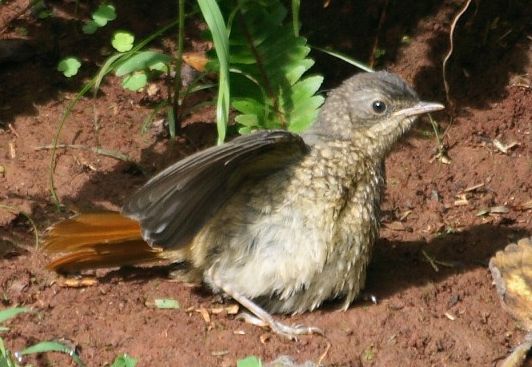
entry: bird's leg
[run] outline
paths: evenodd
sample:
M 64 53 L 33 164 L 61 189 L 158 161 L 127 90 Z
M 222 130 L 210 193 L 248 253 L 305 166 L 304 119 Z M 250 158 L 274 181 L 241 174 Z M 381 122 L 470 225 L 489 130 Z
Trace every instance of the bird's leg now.
M 300 335 L 318 334 L 323 336 L 323 331 L 316 327 L 310 327 L 302 325 L 298 325 L 290 326 L 275 320 L 268 312 L 252 301 L 243 295 L 218 281 L 218 283 L 214 278 L 210 278 L 215 286 L 219 288 L 225 293 L 250 311 L 252 313 L 241 313 L 238 317 L 247 322 L 261 327 L 268 326 L 273 332 L 286 337 L 292 340 L 296 339 Z

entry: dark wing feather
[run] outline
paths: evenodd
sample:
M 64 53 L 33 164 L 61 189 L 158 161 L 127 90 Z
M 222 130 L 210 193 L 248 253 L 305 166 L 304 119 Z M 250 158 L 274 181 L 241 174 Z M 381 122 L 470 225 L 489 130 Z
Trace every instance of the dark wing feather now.
M 301 137 L 282 130 L 262 131 L 239 137 L 220 146 L 212 147 L 194 154 L 168 167 L 146 183 L 139 191 L 132 196 L 122 209 L 122 214 L 140 221 L 143 238 L 151 245 L 155 244 L 164 248 L 174 248 L 188 244 L 191 238 L 237 189 L 246 178 L 270 174 L 302 158 L 308 149 Z

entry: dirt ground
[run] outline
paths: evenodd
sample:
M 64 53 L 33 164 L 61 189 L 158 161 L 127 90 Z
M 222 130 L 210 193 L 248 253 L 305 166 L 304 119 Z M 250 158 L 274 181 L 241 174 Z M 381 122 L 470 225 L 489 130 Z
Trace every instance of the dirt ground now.
M 98 273 L 98 284 L 83 288 L 62 287 L 62 280 L 43 268 L 48 259 L 34 247 L 31 227 L 21 212 L 29 214 L 41 232 L 53 222 L 79 211 L 118 208 L 128 195 L 158 170 L 215 140 L 212 110 L 188 116 L 178 139 L 169 139 L 163 126 L 156 124 L 144 135 L 139 131 L 155 100 L 144 93 L 125 92 L 114 77 L 107 78 L 97 99 L 85 98 L 77 105 L 60 138 L 60 143 L 103 148 L 127 154 L 129 163 L 83 149 L 60 149 L 55 176 L 57 192 L 66 209 L 60 213 L 51 202 L 49 188 L 50 151 L 42 148 L 50 144 L 62 112 L 78 91 L 84 78 L 93 75 L 112 30 L 123 27 L 143 36 L 172 19 L 175 9 L 164 1 L 155 9 L 146 2 L 115 1 L 119 18 L 97 37 L 82 35 L 74 13 L 74 2 L 50 1 L 55 16 L 40 21 L 27 13 L 8 23 L 27 2 L 15 0 L 0 4 L 1 39 L 24 37 L 33 41 L 33 50 L 16 62 L 0 64 L 0 167 L 0 203 L 16 210 L 0 209 L 0 283 L 2 308 L 25 304 L 38 312 L 24 315 L 9 323 L 10 330 L 1 334 L 12 351 L 42 340 L 61 340 L 76 346 L 88 366 L 106 366 L 121 352 L 138 358 L 140 366 L 234 366 L 238 359 L 255 354 L 267 362 L 288 354 L 298 362 L 322 360 L 324 366 L 496 366 L 525 335 L 502 309 L 486 264 L 491 256 L 505 245 L 532 232 L 531 211 L 531 135 L 532 109 L 529 12 L 525 1 L 474 2 L 457 25 L 455 50 L 450 62 L 449 79 L 454 107 L 434 116 L 447 131 L 444 140 L 450 162 L 434 159 L 437 145 L 428 121 L 421 121 L 415 132 L 387 159 L 387 191 L 383 206 L 382 230 L 370 268 L 365 294 L 376 296 L 377 303 L 357 300 L 347 312 L 338 312 L 334 303 L 300 316 L 279 318 L 288 323 L 302 323 L 323 328 L 327 337 L 303 337 L 297 342 L 286 341 L 264 330 L 240 322 L 227 312 L 211 313 L 208 321 L 200 311 L 227 306 L 204 290 L 168 280 L 159 269 L 122 269 Z M 375 1 L 359 4 L 333 0 L 327 8 L 302 3 L 303 32 L 313 44 L 331 47 L 367 61 L 376 45 L 386 53 L 377 59 L 377 67 L 395 71 L 413 84 L 423 99 L 444 101 L 441 63 L 447 51 L 450 25 L 462 2 L 455 1 Z M 327 89 L 356 70 L 328 56 L 313 54 L 317 58 L 316 71 L 325 74 Z M 74 54 L 86 60 L 80 76 L 68 80 L 54 70 L 59 56 Z M 51 353 L 26 360 L 36 366 L 73 366 L 69 357 Z M 179 310 L 160 310 L 145 305 L 157 298 L 175 298 L 181 303 Z M 190 24 L 187 49 L 197 50 L 197 24 Z M 100 128 L 97 138 L 93 123 L 96 112 Z M 81 2 L 80 18 L 89 14 Z M 172 47 L 168 40 L 157 47 Z M 427 258 L 436 260 L 435 268 Z

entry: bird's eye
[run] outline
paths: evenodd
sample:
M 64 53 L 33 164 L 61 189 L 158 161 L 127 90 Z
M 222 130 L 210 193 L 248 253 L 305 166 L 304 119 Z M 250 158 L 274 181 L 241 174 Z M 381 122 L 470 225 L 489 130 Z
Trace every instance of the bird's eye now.
M 381 100 L 377 100 L 373 102 L 372 103 L 372 108 L 375 113 L 380 114 L 384 113 L 385 112 L 387 108 L 386 104 L 382 101 Z

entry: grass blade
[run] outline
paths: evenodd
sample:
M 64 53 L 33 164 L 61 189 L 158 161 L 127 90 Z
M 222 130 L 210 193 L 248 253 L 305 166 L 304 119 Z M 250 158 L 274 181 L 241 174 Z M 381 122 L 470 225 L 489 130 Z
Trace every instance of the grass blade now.
M 229 83 L 229 38 L 227 29 L 221 12 L 215 0 L 198 0 L 199 6 L 205 20 L 211 32 L 215 49 L 219 64 L 219 85 L 217 107 L 216 113 L 218 136 L 218 144 L 222 144 L 225 139 L 226 132 L 229 116 L 230 90 Z
M 43 341 L 45 342 L 40 342 L 34 345 L 29 347 L 18 353 L 18 355 L 25 355 L 37 353 L 52 352 L 58 352 L 68 354 L 74 361 L 78 366 L 84 367 L 85 365 L 76 353 L 74 349 L 63 344 L 58 342 L 52 341 Z
M 31 312 L 31 309 L 27 307 L 12 307 L 14 308 L 10 308 L 0 311 L 0 323 L 4 322 L 8 320 L 17 316 L 18 314 L 23 313 Z
M 354 59 L 347 55 L 339 52 L 326 49 L 314 46 L 310 46 L 314 49 L 330 55 L 348 63 L 364 71 L 369 72 L 374 72 L 374 70 L 367 65 Z

